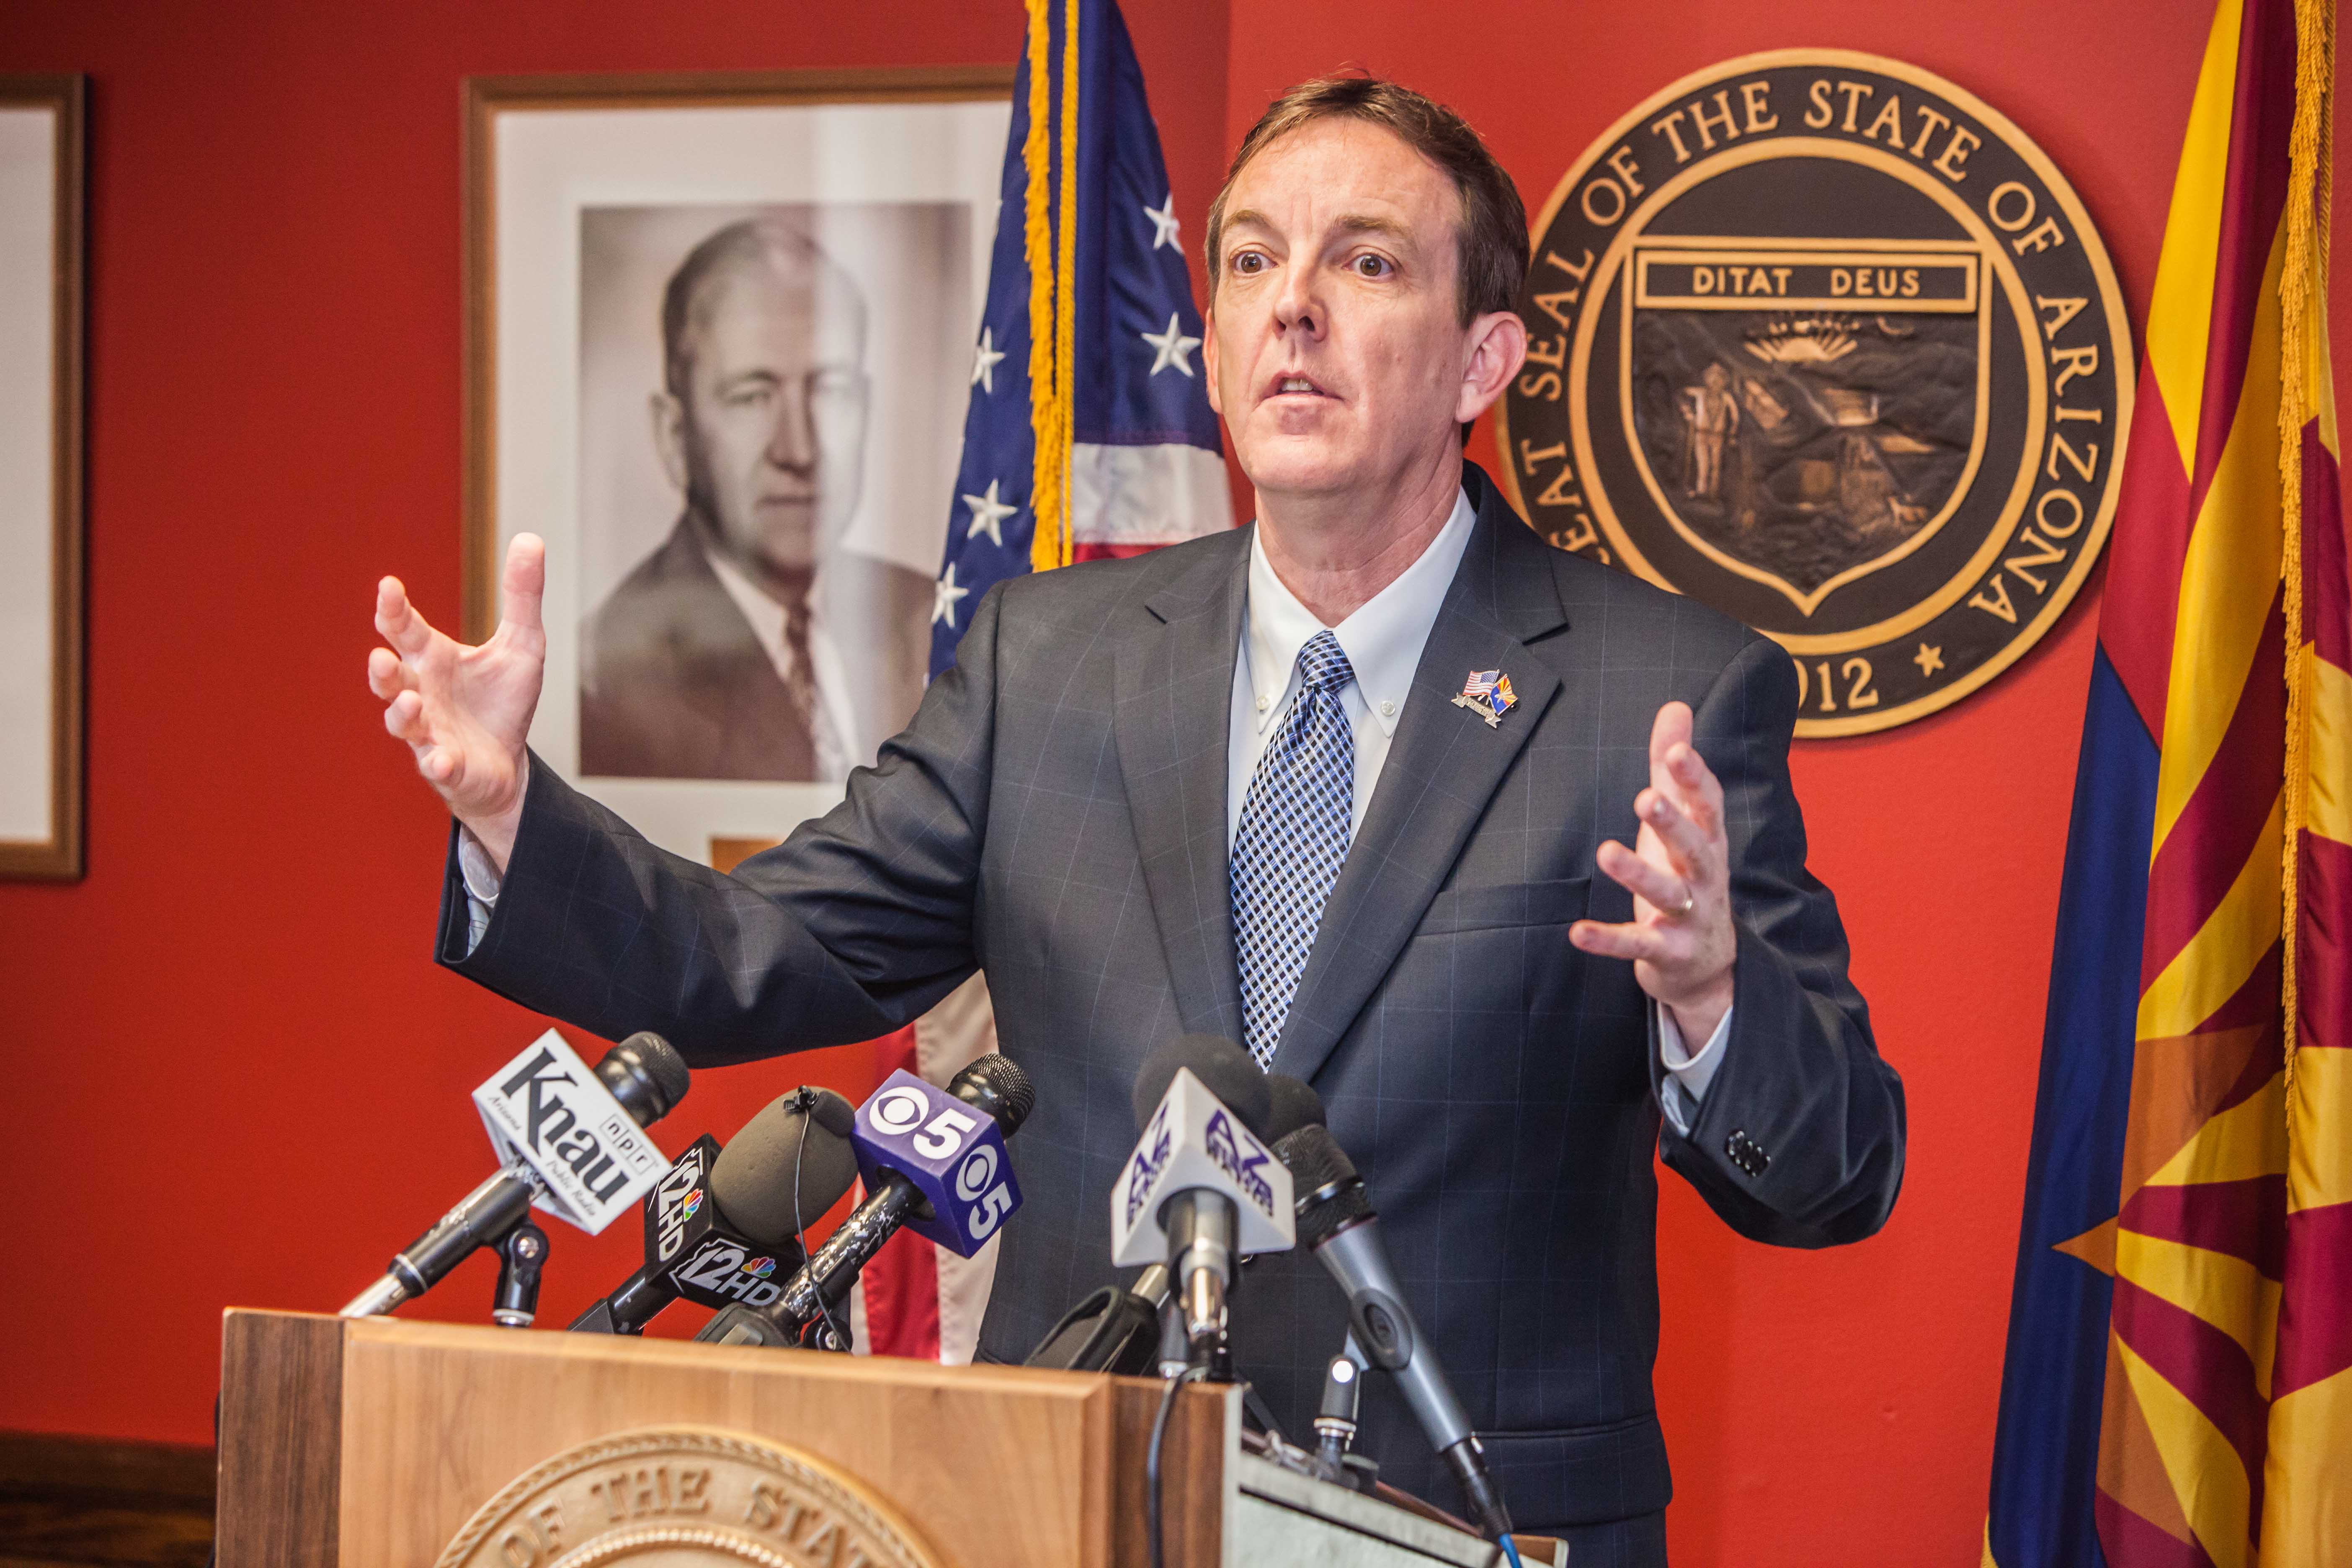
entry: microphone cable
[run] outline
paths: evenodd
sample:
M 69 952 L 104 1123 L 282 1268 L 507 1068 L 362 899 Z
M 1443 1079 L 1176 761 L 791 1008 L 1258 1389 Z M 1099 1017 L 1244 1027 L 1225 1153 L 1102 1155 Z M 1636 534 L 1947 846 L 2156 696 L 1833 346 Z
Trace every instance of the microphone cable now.
M 806 1241 L 806 1221 L 802 1206 L 800 1163 L 804 1155 L 806 1144 L 804 1140 L 796 1149 L 793 1184 L 795 1239 L 804 1259 L 811 1255 Z M 845 1352 L 851 1349 L 850 1336 L 840 1330 L 832 1318 L 830 1304 L 820 1290 L 818 1300 L 826 1333 L 843 1347 Z M 808 1086 L 804 1085 L 793 1091 L 805 1114 L 813 1110 L 816 1096 Z
M 1147 1453 L 1146 1495 L 1151 1568 L 1165 1568 L 1162 1494 L 1162 1451 L 1167 1426 L 1181 1387 L 1205 1375 L 1207 1368 L 1197 1364 L 1187 1367 L 1169 1380 L 1155 1418 Z

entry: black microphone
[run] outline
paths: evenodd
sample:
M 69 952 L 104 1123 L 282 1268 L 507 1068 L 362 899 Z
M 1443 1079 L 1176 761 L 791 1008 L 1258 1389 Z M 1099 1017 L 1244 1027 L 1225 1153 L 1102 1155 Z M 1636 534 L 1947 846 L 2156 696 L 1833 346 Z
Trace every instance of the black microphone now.
M 1275 1150 L 1293 1176 L 1299 1241 L 1312 1249 L 1346 1296 L 1356 1343 L 1370 1363 L 1391 1374 L 1432 1446 L 1448 1464 L 1491 1540 L 1499 1540 L 1512 1530 L 1509 1518 L 1475 1433 L 1433 1352 L 1413 1321 L 1377 1231 L 1376 1215 L 1361 1178 L 1328 1128 L 1311 1122 L 1278 1142 Z
M 729 1305 L 695 1336 L 704 1342 L 790 1346 L 810 1342 L 845 1350 L 830 1319 L 865 1266 L 891 1235 L 923 1210 L 928 1200 L 906 1175 L 892 1170 L 784 1286 L 778 1299 L 763 1306 Z M 1035 1089 L 1022 1068 L 1003 1056 L 991 1052 L 963 1068 L 950 1082 L 947 1093 L 992 1119 L 1005 1138 L 1016 1131 L 1034 1106 Z
M 789 1276 L 805 1261 L 799 1237 L 807 1224 L 823 1215 L 849 1190 L 857 1173 L 848 1137 L 855 1112 L 847 1100 L 830 1089 L 803 1086 L 776 1100 L 746 1124 L 724 1148 L 707 1134 L 688 1150 L 644 1203 L 645 1265 L 570 1325 L 572 1331 L 637 1335 L 653 1317 L 680 1297 L 714 1308 L 773 1301 L 782 1290 L 776 1275 Z
M 430 1289 L 478 1248 L 499 1242 L 527 1216 L 538 1186 L 529 1172 L 518 1167 L 501 1170 L 489 1177 L 391 1260 L 384 1276 L 342 1308 L 339 1315 L 349 1318 L 379 1315 Z M 639 1128 L 651 1125 L 668 1113 L 686 1094 L 691 1079 L 685 1062 L 667 1041 L 650 1031 L 640 1031 L 611 1048 L 596 1065 L 593 1073 Z
M 1097 1290 L 1070 1310 L 1047 1333 L 1022 1364 L 1032 1367 L 1145 1375 L 1154 1371 L 1158 1357 L 1161 1311 L 1170 1296 L 1170 1273 L 1163 1264 L 1148 1265 L 1130 1289 L 1110 1284 Z

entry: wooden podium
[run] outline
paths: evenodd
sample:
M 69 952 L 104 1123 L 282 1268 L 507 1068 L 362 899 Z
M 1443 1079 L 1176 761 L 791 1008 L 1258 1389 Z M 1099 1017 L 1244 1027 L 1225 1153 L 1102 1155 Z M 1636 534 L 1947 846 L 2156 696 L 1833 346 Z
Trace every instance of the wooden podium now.
M 1144 1489 L 1147 1447 L 1163 1385 L 1150 1380 L 1000 1367 L 955 1367 L 817 1352 L 233 1310 L 225 1323 L 217 1540 L 220 1568 L 684 1568 L 684 1564 L 761 1563 L 775 1568 L 1104 1568 L 1150 1563 Z M 1192 1384 L 1180 1394 L 1162 1451 L 1167 1568 L 1272 1568 L 1284 1563 L 1486 1567 L 1491 1549 L 1465 1531 L 1243 1452 L 1238 1392 Z

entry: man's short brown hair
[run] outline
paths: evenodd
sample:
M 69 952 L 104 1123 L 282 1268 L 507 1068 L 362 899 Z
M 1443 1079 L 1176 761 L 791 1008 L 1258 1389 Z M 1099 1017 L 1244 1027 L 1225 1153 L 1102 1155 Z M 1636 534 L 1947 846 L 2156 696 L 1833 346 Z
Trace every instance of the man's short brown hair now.
M 1209 212 L 1207 265 L 1211 299 L 1214 298 L 1221 273 L 1220 247 L 1225 205 L 1236 178 L 1251 158 L 1276 139 L 1322 119 L 1349 118 L 1383 127 L 1446 173 L 1456 188 L 1463 207 L 1457 239 L 1459 313 L 1465 327 L 1481 314 L 1513 310 L 1528 269 L 1528 251 L 1526 209 L 1515 184 L 1475 132 L 1455 111 L 1401 85 L 1368 76 L 1327 76 L 1298 84 L 1275 100 L 1242 141 Z

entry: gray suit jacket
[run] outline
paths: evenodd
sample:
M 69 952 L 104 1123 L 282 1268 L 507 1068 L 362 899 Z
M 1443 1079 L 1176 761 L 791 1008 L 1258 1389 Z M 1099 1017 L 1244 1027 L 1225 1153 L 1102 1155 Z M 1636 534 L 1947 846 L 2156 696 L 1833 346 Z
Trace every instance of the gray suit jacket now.
M 1483 1435 L 1517 1517 L 1530 1528 L 1618 1519 L 1662 1509 L 1671 1488 L 1650 1384 L 1657 1338 L 1653 1149 L 1743 1236 L 1807 1247 L 1867 1237 L 1889 1214 L 1904 1163 L 1902 1087 L 1875 1051 L 1832 896 L 1806 872 L 1803 828 L 1785 765 L 1797 698 L 1791 663 L 1777 646 L 1698 605 L 1544 545 L 1475 468 L 1465 479 L 1480 517 L 1429 640 L 1375 795 L 1328 904 L 1274 1062 L 1321 1090 L 1333 1132 L 1363 1171 L 1411 1305 Z M 1144 1056 L 1179 1032 L 1241 1033 L 1227 872 L 1227 722 L 1250 544 L 1244 530 L 1144 555 L 1005 582 L 982 599 L 950 670 L 840 807 L 728 877 L 660 851 L 539 767 L 494 918 L 471 955 L 453 854 L 443 913 L 443 961 L 509 996 L 610 1038 L 651 1027 L 702 1068 L 880 1035 L 922 1012 L 979 965 L 989 974 L 1003 1047 L 1038 1084 L 1037 1110 L 1012 1145 L 1026 1206 L 1007 1226 L 981 1353 L 1017 1361 L 1065 1308 L 1109 1279 L 1109 1193 L 1136 1133 L 1127 1097 Z M 1629 919 L 1630 895 L 1592 871 L 1603 838 L 1633 842 L 1653 715 L 1672 698 L 1695 706 L 1698 745 L 1726 787 L 1738 932 L 1734 1021 L 1723 1062 L 1687 1138 L 1661 1130 L 1651 1012 L 1627 964 L 1577 953 L 1564 931 L 1576 918 Z M 1310 1258 L 1291 1253 L 1245 1266 L 1234 1301 L 1236 1357 L 1294 1436 L 1307 1435 L 1324 1365 L 1345 1330 L 1340 1299 Z M 1393 1392 L 1372 1380 L 1360 1444 L 1400 1485 L 1454 1501 Z M 1502 668 L 1519 698 L 1495 730 L 1450 701 L 1470 671 Z

